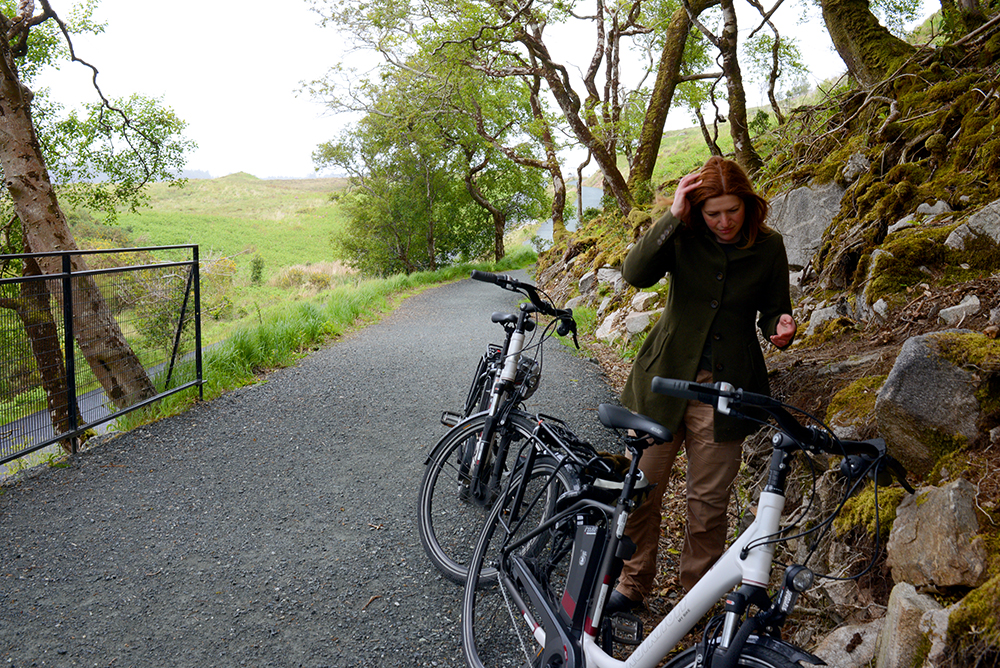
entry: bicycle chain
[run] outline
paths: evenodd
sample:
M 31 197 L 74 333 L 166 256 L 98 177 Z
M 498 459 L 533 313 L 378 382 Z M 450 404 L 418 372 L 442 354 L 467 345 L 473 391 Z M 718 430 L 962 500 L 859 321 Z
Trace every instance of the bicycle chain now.
M 512 626 L 516 633 L 527 663 L 531 664 L 531 656 L 528 651 L 520 630 L 520 625 L 513 611 L 508 594 L 502 580 L 500 580 L 498 574 L 498 585 L 504 598 L 505 604 L 512 621 Z

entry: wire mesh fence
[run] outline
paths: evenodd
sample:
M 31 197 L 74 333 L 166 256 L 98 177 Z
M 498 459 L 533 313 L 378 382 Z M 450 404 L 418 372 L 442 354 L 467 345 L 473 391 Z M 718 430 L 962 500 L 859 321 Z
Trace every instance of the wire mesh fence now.
M 0 465 L 53 446 L 74 452 L 82 436 L 103 430 L 115 418 L 173 393 L 202 384 L 199 267 L 197 245 L 176 246 L 0 256 Z

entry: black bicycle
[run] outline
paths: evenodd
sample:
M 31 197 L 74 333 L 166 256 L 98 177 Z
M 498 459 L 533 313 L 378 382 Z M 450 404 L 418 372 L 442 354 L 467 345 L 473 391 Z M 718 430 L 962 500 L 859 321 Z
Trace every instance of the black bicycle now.
M 577 348 L 576 325 L 571 309 L 557 309 L 536 286 L 507 276 L 475 271 L 471 277 L 524 295 L 529 301 L 520 304 L 517 313 L 494 313 L 491 320 L 504 328 L 505 338 L 502 345 L 490 344 L 479 362 L 462 413 L 444 412 L 441 422 L 451 428 L 438 442 L 425 460 L 426 470 L 419 489 L 417 523 L 421 542 L 429 558 L 447 578 L 462 584 L 467 576 L 469 559 L 484 518 L 495 501 L 503 482 L 517 464 L 511 453 L 533 433 L 536 418 L 522 410 L 524 401 L 534 393 L 541 380 L 543 343 L 554 334 L 571 335 Z M 538 322 L 539 315 L 549 318 L 543 325 Z

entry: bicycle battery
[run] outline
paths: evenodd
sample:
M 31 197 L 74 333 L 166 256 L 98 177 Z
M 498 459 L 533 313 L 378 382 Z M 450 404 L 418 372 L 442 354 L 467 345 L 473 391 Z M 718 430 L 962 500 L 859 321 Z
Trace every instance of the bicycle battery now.
M 602 527 L 580 524 L 576 528 L 572 559 L 566 579 L 566 584 L 560 613 L 571 628 L 581 629 L 586 622 L 594 580 L 600 565 L 606 543 L 607 531 Z

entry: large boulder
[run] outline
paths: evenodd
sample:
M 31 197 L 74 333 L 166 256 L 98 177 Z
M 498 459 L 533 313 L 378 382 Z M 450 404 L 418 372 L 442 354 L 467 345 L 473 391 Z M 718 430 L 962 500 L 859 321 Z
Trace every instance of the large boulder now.
M 782 234 L 791 270 L 799 270 L 808 265 L 813 255 L 821 246 L 824 232 L 840 209 L 840 201 L 845 191 L 838 184 L 833 182 L 823 185 L 803 186 L 777 196 L 770 203 L 769 225 Z
M 896 582 L 906 582 L 919 589 L 940 590 L 956 587 L 972 588 L 983 584 L 987 578 L 987 553 L 976 515 L 976 489 L 966 480 L 960 479 L 941 487 L 922 487 L 916 494 L 907 496 L 897 508 L 897 514 L 887 545 L 887 563 Z
M 891 371 L 876 399 L 875 411 L 880 433 L 886 441 L 892 454 L 911 472 L 921 475 L 928 474 L 940 457 L 975 440 L 978 436 L 977 425 L 980 414 L 980 407 L 975 395 L 980 379 L 968 369 L 962 368 L 940 354 L 939 337 L 948 333 L 965 332 L 969 330 L 947 330 L 908 339 L 903 345 Z
M 940 610 L 941 606 L 930 596 L 918 593 L 911 584 L 903 582 L 896 585 L 891 592 L 884 622 L 876 644 L 876 668 L 912 668 L 922 664 L 926 650 L 925 636 L 920 623 L 926 613 Z

